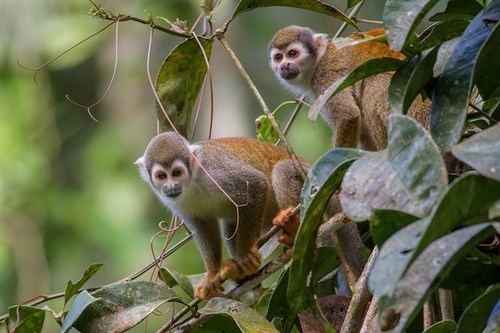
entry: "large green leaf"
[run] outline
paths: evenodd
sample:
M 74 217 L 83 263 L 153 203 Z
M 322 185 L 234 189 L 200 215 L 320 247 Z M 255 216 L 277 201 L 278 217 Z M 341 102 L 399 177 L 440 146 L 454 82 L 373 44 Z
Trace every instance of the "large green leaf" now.
M 25 333 L 42 332 L 43 325 L 45 317 L 45 310 L 30 306 L 13 306 L 9 308 L 9 321 L 8 330 L 11 332 L 21 333 Z
M 492 24 L 484 24 L 485 17 L 500 20 L 500 1 L 493 1 L 483 10 L 479 13 L 466 29 L 461 38 L 452 55 L 446 65 L 444 71 L 440 77 L 435 91 L 431 108 L 431 118 L 430 125 L 432 134 L 439 146 L 447 149 L 460 141 L 465 122 L 469 99 L 469 95 L 472 87 L 473 79 L 473 74 L 479 51 L 492 31 L 495 26 Z
M 248 333 L 261 332 L 274 332 L 279 333 L 279 331 L 269 322 L 257 312 L 248 306 L 235 300 L 217 297 L 211 299 L 199 312 L 201 316 L 200 325 L 204 325 L 196 328 L 191 327 L 188 329 L 192 332 L 207 332 L 206 328 L 213 329 L 211 325 L 229 332 L 235 332 L 234 330 L 230 330 L 225 322 L 229 317 L 236 325 L 240 332 Z M 218 321 L 224 323 L 221 325 L 217 325 Z M 210 323 L 205 324 L 209 319 Z
M 373 214 L 375 209 L 390 209 L 397 210 L 420 217 L 426 216 L 437 199 L 445 189 L 447 184 L 447 173 L 441 156 L 430 136 L 421 125 L 412 118 L 400 115 L 391 115 L 388 119 L 388 149 L 368 155 L 354 162 L 344 177 L 340 198 L 343 210 L 348 217 L 354 221 L 361 221 L 368 220 Z
M 349 74 L 338 80 L 325 90 L 317 99 L 312 106 L 309 112 L 309 119 L 315 120 L 328 101 L 335 95 L 347 87 L 367 77 L 380 73 L 397 70 L 403 63 L 402 61 L 394 58 L 378 58 L 376 59 L 372 59 L 362 64 L 349 73 Z
M 64 300 L 65 305 L 71 297 L 76 294 L 81 287 L 103 266 L 103 264 L 97 263 L 95 264 L 91 264 L 85 271 L 83 277 L 78 280 L 74 285 L 72 281 L 68 281 L 65 293 Z
M 486 326 L 488 318 L 494 306 L 500 299 L 500 284 L 496 284 L 490 288 L 469 305 L 460 318 L 458 325 L 457 333 L 465 333 L 472 332 L 478 328 L 483 328 Z
M 131 281 L 114 284 L 104 287 L 92 293 L 92 297 L 100 299 L 86 306 L 84 310 L 75 322 L 73 326 L 83 333 L 123 332 L 138 324 L 161 305 L 167 302 L 182 302 L 176 293 L 162 284 L 145 281 Z
M 189 137 L 191 129 L 191 117 L 194 106 L 205 76 L 207 72 L 207 67 L 203 53 L 195 39 L 191 38 L 184 41 L 177 46 L 167 57 L 163 63 L 158 73 L 156 80 L 155 88 L 163 106 L 176 129 L 185 137 Z M 156 103 L 157 114 L 162 130 L 166 131 L 172 129 L 161 108 Z M 198 38 L 201 43 L 208 58 L 210 57 L 213 40 Z
M 486 176 L 500 181 L 500 124 L 496 124 L 496 125 L 488 129 L 473 136 L 467 140 L 453 147 L 452 148 L 452 152 L 457 158 L 476 169 L 480 173 Z
M 474 81 L 478 88 L 480 94 L 483 98 L 485 100 L 497 97 L 500 97 L 500 83 L 498 77 L 498 73 L 500 73 L 500 61 L 498 61 L 500 40 L 500 23 L 498 23 L 481 48 L 478 56 L 474 71 Z
M 298 313 L 315 304 L 312 281 L 309 277 L 314 261 L 316 245 L 317 232 L 322 220 L 323 214 L 333 192 L 337 189 L 341 182 L 343 176 L 350 164 L 356 159 L 365 154 L 363 151 L 354 149 L 337 148 L 331 150 L 320 157 L 312 167 L 305 181 L 301 197 L 301 222 L 294 246 L 290 271 L 290 276 L 287 296 L 290 306 Z
M 455 264 L 471 251 L 475 246 L 488 237 L 495 234 L 495 230 L 492 226 L 492 223 L 484 223 L 461 229 L 434 241 L 424 250 L 412 264 L 402 278 L 397 284 L 393 294 L 383 296 L 380 300 L 380 314 L 385 317 L 392 313 L 398 314 L 399 318 L 395 327 L 380 327 L 385 332 L 402 332 L 421 309 L 424 302 L 430 295 L 433 291 L 437 289 L 440 283 Z
M 80 316 L 87 307 L 93 303 L 99 300 L 99 298 L 96 298 L 91 295 L 85 290 L 79 293 L 72 305 L 66 316 L 65 316 L 63 324 L 60 333 L 66 333 L 70 329 Z
M 439 47 L 435 47 L 424 54 L 415 56 L 397 70 L 391 81 L 388 92 L 389 103 L 394 113 L 401 114 L 405 114 L 413 101 L 429 82 L 433 80 L 433 67 L 437 57 Z
M 436 4 L 438 0 L 387 0 L 384 7 L 383 18 L 385 32 L 390 45 L 395 51 L 401 51 L 406 41 L 413 32 L 416 27 L 432 7 Z
M 232 17 L 234 18 L 247 11 L 262 7 L 279 6 L 290 7 L 308 10 L 323 14 L 334 17 L 343 21 L 358 29 L 357 25 L 342 12 L 333 6 L 318 0 L 241 0 L 234 12 Z
M 370 290 L 378 295 L 389 293 L 394 287 L 414 258 L 429 244 L 436 239 L 459 227 L 488 220 L 489 207 L 500 198 L 500 187 L 496 181 L 474 174 L 466 174 L 454 181 L 430 215 L 400 230 L 386 241 L 380 250 L 378 258 L 369 277 Z
M 370 228 L 373 240 L 376 245 L 380 247 L 387 239 L 399 230 L 404 227 L 418 220 L 416 216 L 399 211 L 385 209 L 381 210 L 375 210 L 373 215 L 370 219 Z

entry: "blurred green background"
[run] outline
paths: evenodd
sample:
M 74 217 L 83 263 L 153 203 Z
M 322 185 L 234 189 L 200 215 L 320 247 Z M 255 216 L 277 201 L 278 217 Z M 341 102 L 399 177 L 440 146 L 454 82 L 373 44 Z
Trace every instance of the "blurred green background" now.
M 0 251 L 0 315 L 6 313 L 8 307 L 39 295 L 64 291 L 68 280 L 77 281 L 89 264 L 99 262 L 105 265 L 86 286 L 100 286 L 125 278 L 151 261 L 150 239 L 157 231 L 160 220 L 171 220 L 168 211 L 162 207 L 146 184 L 142 182 L 133 163 L 142 153 L 149 140 L 157 133 L 153 95 L 147 79 L 146 62 L 149 28 L 136 22 L 120 22 L 118 70 L 110 92 L 91 112 L 102 124 L 95 123 L 85 111 L 66 101 L 65 94 L 82 104 L 91 105 L 103 95 L 113 72 L 115 48 L 115 27 L 111 28 L 73 50 L 39 72 L 35 84 L 32 72 L 21 68 L 16 62 L 26 66 L 38 66 L 107 24 L 86 14 L 91 5 L 88 1 L 18 1 L 1 0 L 0 5 L 0 192 L 1 198 Z M 266 51 L 269 40 L 278 29 L 290 24 L 304 25 L 323 32 L 335 32 L 342 22 L 315 13 L 289 8 L 264 8 L 243 14 L 231 24 L 226 35 L 231 46 L 242 62 L 271 109 L 292 98 L 277 82 L 268 68 Z M 263 112 L 221 45 L 215 41 L 211 61 L 215 92 L 213 136 L 255 136 L 254 119 Z M 192 25 L 200 13 L 202 0 L 163 1 L 116 1 L 97 2 L 113 12 L 147 18 L 147 9 L 154 17 L 162 16 L 172 21 L 178 18 Z M 331 132 L 322 121 L 310 123 L 304 110 L 288 135 L 291 144 L 297 153 L 313 161 L 329 148 Z M 190 242 L 163 263 L 184 274 L 203 272 L 202 262 L 194 244 Z M 155 30 L 151 66 L 153 78 L 166 55 L 182 40 Z M 230 17 L 237 1 L 224 0 L 214 16 L 215 28 L 219 27 Z M 367 19 L 380 20 L 383 0 L 366 3 L 359 16 Z M 202 120 L 197 130 L 197 139 L 207 138 L 210 106 L 206 97 L 202 107 Z M 293 107 L 279 111 L 284 124 Z M 164 237 L 153 243 L 157 254 L 162 250 Z M 346 1 L 329 1 L 343 11 Z M 174 239 L 181 239 L 187 233 L 181 228 Z M 374 26 L 361 24 L 362 28 L 369 29 Z M 61 305 L 54 305 L 54 310 L 59 311 Z

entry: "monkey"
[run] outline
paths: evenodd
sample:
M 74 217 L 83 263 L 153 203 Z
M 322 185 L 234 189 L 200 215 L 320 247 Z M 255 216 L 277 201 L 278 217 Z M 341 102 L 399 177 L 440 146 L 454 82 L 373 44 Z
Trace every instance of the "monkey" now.
M 337 47 L 334 42 L 329 42 L 326 34 L 317 33 L 309 28 L 297 26 L 288 26 L 277 32 L 269 44 L 268 49 L 269 63 L 272 70 L 279 81 L 294 94 L 300 95 L 304 94 L 309 101 L 313 102 L 332 84 L 366 61 L 376 58 L 388 57 L 403 60 L 405 55 L 391 50 L 388 45 L 380 42 L 370 41 L 343 47 Z M 378 151 L 387 147 L 387 126 L 385 121 L 391 110 L 388 100 L 388 89 L 393 73 L 387 72 L 368 77 L 343 90 L 331 98 L 320 113 L 323 119 L 329 124 L 333 131 L 333 147 L 355 148 L 359 146 L 367 150 Z M 416 97 L 408 111 L 408 115 L 414 118 L 428 129 L 430 120 L 430 101 Z M 381 27 L 362 33 L 366 35 L 376 37 L 385 33 Z
M 270 144 L 249 138 L 225 138 L 206 140 L 191 144 L 177 132 L 165 132 L 153 138 L 148 145 L 143 155 L 135 162 L 144 181 L 150 185 L 153 191 L 165 206 L 184 221 L 192 233 L 203 258 L 207 273 L 203 281 L 197 286 L 195 295 L 203 300 L 222 295 L 219 291 L 223 291 L 221 284 L 226 278 L 240 282 L 258 271 L 261 262 L 261 258 L 256 245 L 261 232 L 270 226 L 275 217 L 286 222 L 295 219 L 282 212 L 288 212 L 299 204 L 303 181 L 300 169 L 285 150 Z M 222 244 L 219 223 L 220 221 L 229 252 L 232 258 L 222 261 Z M 310 163 L 300 158 L 301 167 L 307 172 L 310 168 Z M 279 241 L 286 242 L 290 236 L 285 233 Z

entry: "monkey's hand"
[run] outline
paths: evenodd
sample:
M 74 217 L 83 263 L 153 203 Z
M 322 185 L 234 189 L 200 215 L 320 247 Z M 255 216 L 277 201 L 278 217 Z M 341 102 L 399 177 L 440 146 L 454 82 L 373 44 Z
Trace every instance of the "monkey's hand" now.
M 292 246 L 294 242 L 299 226 L 300 222 L 300 217 L 296 214 L 292 214 L 294 207 L 289 207 L 281 210 L 273 220 L 273 224 L 282 228 L 282 234 L 279 239 L 279 243 L 280 242 L 288 246 Z
M 218 291 L 222 291 L 225 289 L 221 285 L 222 281 L 219 273 L 213 275 L 207 275 L 203 281 L 196 287 L 195 296 L 201 299 L 206 299 L 206 300 L 210 299 L 214 297 L 224 297 L 224 295 Z
M 244 258 L 241 258 L 237 260 L 233 259 L 229 259 L 223 262 L 220 275 L 223 280 L 230 279 L 240 282 L 257 272 L 260 267 L 261 261 L 261 257 L 255 245 L 247 254 Z

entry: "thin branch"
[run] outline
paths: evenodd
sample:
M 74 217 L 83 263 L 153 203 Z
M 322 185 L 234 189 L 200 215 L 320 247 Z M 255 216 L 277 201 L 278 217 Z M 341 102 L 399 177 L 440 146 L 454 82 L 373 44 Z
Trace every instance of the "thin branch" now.
M 498 122 L 488 114 L 476 105 L 473 103 L 469 101 L 469 106 L 486 118 L 491 122 L 494 124 L 497 124 Z
M 454 320 L 454 315 L 453 302 L 451 290 L 439 288 L 438 291 L 439 302 L 441 311 L 441 315 L 443 320 Z
M 365 316 L 364 320 L 359 333 L 371 333 L 375 331 L 376 330 L 377 320 L 377 314 L 379 307 L 379 302 L 380 298 L 376 296 L 373 296 L 370 302 L 370 304 Z
M 364 0 L 362 1 L 360 1 L 351 11 L 348 16 L 350 19 L 354 17 L 359 11 L 364 2 Z M 339 28 L 337 32 L 334 36 L 334 38 L 336 38 L 340 36 L 347 26 L 347 22 L 343 22 L 341 26 Z
M 359 278 L 343 323 L 340 333 L 355 333 L 359 331 L 365 313 L 366 307 L 372 296 L 368 288 L 368 277 L 373 267 L 378 254 L 378 249 L 376 246 L 373 250 L 363 271 Z
M 150 263 L 135 273 L 126 278 L 124 281 L 129 281 L 134 280 L 136 279 L 147 271 L 154 267 L 181 247 L 190 240 L 193 238 L 192 234 L 189 234 L 172 247 L 166 252 L 161 255 L 155 260 Z

